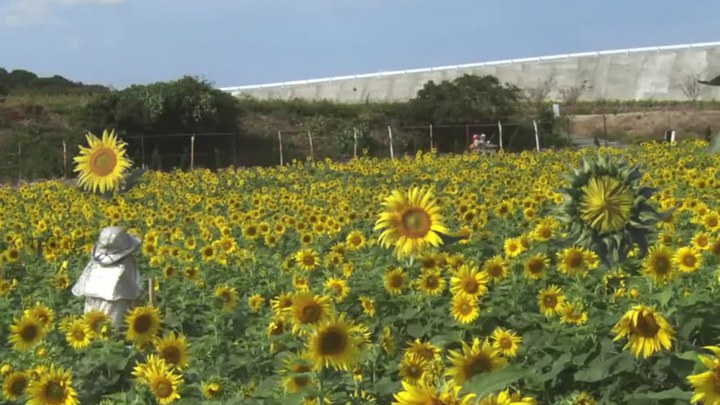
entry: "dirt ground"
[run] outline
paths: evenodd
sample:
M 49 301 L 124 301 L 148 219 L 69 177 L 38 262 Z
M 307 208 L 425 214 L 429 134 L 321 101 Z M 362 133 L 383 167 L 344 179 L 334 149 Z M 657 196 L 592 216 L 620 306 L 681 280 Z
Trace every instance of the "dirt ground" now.
M 564 129 L 574 137 L 580 138 L 596 136 L 604 136 L 606 126 L 608 138 L 620 141 L 631 141 L 643 138 L 662 138 L 665 130 L 675 130 L 678 139 L 704 137 L 708 127 L 713 135 L 720 132 L 720 111 L 705 110 L 695 111 L 654 111 L 610 114 L 606 114 L 604 123 L 602 114 L 577 115 L 565 118 Z

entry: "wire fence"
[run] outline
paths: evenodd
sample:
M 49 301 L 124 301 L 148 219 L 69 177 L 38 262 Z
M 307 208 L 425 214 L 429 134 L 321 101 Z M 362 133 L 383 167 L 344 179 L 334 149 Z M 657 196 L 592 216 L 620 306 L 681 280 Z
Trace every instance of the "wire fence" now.
M 338 162 L 362 155 L 395 158 L 433 149 L 440 153 L 461 153 L 468 150 L 474 134 L 485 134 L 488 141 L 499 150 L 512 150 L 530 149 L 539 151 L 548 147 L 568 145 L 575 143 L 583 146 L 616 144 L 623 141 L 616 135 L 621 129 L 610 119 L 595 120 L 592 125 L 571 117 L 564 117 L 555 121 L 525 121 L 439 125 L 392 125 L 370 128 L 357 127 L 320 131 L 314 131 L 301 128 L 280 128 L 274 132 L 267 130 L 261 135 L 249 135 L 236 132 L 220 133 L 128 134 L 119 136 L 126 144 L 127 155 L 136 166 L 161 171 L 207 168 L 215 170 L 231 166 L 235 167 L 283 165 L 295 160 L 313 160 L 329 157 Z M 73 157 L 77 154 L 77 145 L 62 139 L 56 146 L 45 145 L 42 154 L 32 149 L 38 145 L 17 143 L 16 148 L 0 157 L 0 182 L 17 182 L 42 178 L 65 178 L 74 177 Z M 657 139 L 663 139 L 665 131 L 658 131 Z M 669 118 L 666 130 L 671 129 Z

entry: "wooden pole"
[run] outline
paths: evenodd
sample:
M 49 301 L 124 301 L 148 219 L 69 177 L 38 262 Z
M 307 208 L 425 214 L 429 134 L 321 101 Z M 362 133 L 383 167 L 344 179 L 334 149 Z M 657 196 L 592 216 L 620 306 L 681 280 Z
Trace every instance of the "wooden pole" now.
M 431 153 L 434 147 L 433 145 L 432 132 L 432 124 L 430 124 L 430 149 Z
M 145 150 L 144 133 L 141 133 L 141 164 L 143 169 L 147 168 L 146 167 L 145 160 Z
M 388 129 L 390 152 L 390 158 L 394 160 L 393 142 L 392 131 L 391 126 L 388 125 Z
M 502 150 L 503 150 L 503 130 L 502 126 L 501 121 L 498 121 L 499 139 L 499 149 Z
M 153 278 L 149 278 L 151 279 L 148 279 L 148 293 L 149 303 L 151 307 L 154 307 L 155 305 L 154 283 L 154 282 Z
M 354 157 L 357 158 L 357 128 L 353 128 L 354 144 Z
M 310 152 L 311 159 L 314 163 L 314 151 L 313 144 L 312 140 L 311 131 L 308 131 L 308 138 L 309 140 Z
M 190 169 L 191 171 L 194 170 L 194 160 L 195 140 L 195 135 L 194 133 L 191 137 L 190 159 Z
M 280 160 L 280 165 L 283 166 L 284 164 L 283 153 L 282 136 L 281 131 L 278 131 L 279 150 Z
M 539 153 L 540 149 L 540 145 L 539 138 L 538 128 L 536 120 L 533 120 L 534 129 L 535 133 L 536 145 L 536 149 Z
M 62 146 L 63 144 L 63 170 L 64 174 L 62 178 L 67 179 L 67 151 L 66 142 L 63 138 Z

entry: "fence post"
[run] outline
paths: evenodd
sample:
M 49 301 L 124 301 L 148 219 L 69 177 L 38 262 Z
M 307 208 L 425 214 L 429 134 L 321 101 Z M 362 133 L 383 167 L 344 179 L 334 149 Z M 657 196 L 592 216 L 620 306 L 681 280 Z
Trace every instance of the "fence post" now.
M 308 138 L 309 140 L 310 152 L 311 159 L 314 163 L 314 151 L 313 144 L 312 140 L 311 131 L 308 130 Z
M 145 156 L 145 151 L 144 132 L 141 132 L 141 163 L 142 169 L 146 169 Z
M 498 141 L 500 148 L 500 150 L 503 150 L 502 129 L 502 124 L 499 120 L 498 122 Z
M 429 128 L 430 144 L 430 150 L 432 151 L 433 147 L 434 149 L 433 142 L 434 144 L 433 137 L 433 125 L 431 124 L 429 124 Z
M 353 129 L 354 143 L 354 157 L 357 158 L 357 128 L 354 127 Z
M 671 132 L 671 145 L 674 145 L 676 141 L 676 136 L 675 138 L 676 133 L 673 129 Z
M 535 135 L 536 145 L 536 149 L 539 153 L 540 149 L 540 146 L 538 129 L 537 122 L 536 120 L 533 120 L 534 129 Z
M 278 131 L 279 149 L 280 161 L 280 165 L 283 166 L 284 164 L 283 153 L 282 136 L 281 131 Z
M 388 125 L 388 129 L 390 152 L 390 158 L 394 160 L 393 142 L 392 131 L 391 127 L 392 126 Z
M 64 172 L 63 178 L 66 179 L 67 179 L 67 153 L 66 142 L 63 138 L 62 147 L 63 145 L 63 174 Z
M 191 171 L 194 170 L 194 157 L 195 139 L 195 135 L 194 133 L 191 137 L 190 159 L 190 169 Z

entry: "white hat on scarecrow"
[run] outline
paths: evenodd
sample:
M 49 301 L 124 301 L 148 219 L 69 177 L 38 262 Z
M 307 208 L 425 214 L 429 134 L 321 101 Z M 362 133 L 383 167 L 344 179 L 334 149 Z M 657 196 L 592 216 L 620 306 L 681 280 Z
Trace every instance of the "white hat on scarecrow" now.
M 105 266 L 110 265 L 122 259 L 136 250 L 140 246 L 142 242 L 140 238 L 134 235 L 129 234 L 122 227 L 107 227 L 101 230 L 97 243 L 93 248 L 91 255 L 94 261 Z

